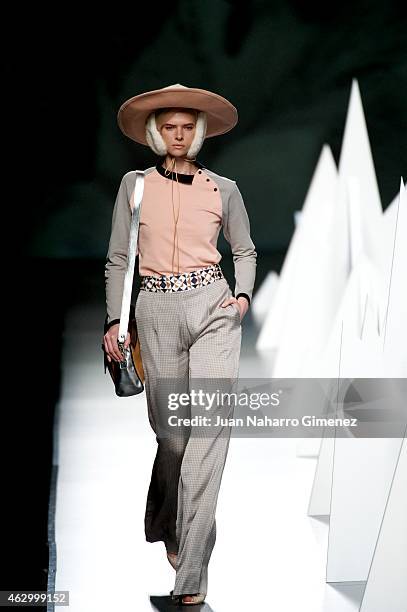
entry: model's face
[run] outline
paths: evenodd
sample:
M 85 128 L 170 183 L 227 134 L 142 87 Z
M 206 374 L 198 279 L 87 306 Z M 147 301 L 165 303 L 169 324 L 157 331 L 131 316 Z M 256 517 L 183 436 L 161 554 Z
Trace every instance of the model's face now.
M 174 109 L 160 114 L 157 119 L 157 127 L 167 147 L 168 153 L 175 157 L 180 157 L 185 156 L 189 149 L 195 135 L 196 129 L 196 115 L 189 111 Z

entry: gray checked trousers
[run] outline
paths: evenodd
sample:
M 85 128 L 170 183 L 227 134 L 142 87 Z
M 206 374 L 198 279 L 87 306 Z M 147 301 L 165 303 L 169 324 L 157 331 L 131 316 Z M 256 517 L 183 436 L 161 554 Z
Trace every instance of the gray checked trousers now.
M 163 293 L 140 290 L 137 297 L 135 313 L 145 376 L 145 386 L 149 423 L 156 434 L 157 450 L 148 491 L 145 518 L 145 535 L 148 542 L 163 541 L 168 552 L 178 553 L 174 594 L 207 593 L 208 566 L 216 538 L 216 522 L 215 517 L 218 495 L 229 446 L 231 428 L 224 420 L 233 415 L 233 404 L 211 407 L 212 424 L 209 428 L 198 424 L 187 427 L 177 427 L 174 433 L 168 425 L 168 416 L 192 417 L 206 413 L 201 404 L 197 409 L 190 401 L 179 410 L 170 410 L 168 402 L 169 392 L 187 393 L 189 398 L 192 389 L 203 389 L 207 392 L 233 392 L 238 377 L 242 330 L 238 308 L 234 303 L 221 309 L 222 302 L 233 295 L 226 279 L 222 277 L 207 285 L 184 291 Z M 217 414 L 225 419 L 216 426 Z

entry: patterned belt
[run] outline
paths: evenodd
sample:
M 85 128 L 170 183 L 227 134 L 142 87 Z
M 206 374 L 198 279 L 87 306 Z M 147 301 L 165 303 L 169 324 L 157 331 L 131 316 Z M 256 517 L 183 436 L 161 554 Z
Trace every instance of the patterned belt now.
M 219 264 L 213 264 L 206 267 L 190 272 L 183 273 L 175 275 L 147 276 L 142 276 L 140 288 L 142 290 L 154 292 L 165 292 L 184 291 L 208 285 L 209 284 L 224 277 L 222 270 Z

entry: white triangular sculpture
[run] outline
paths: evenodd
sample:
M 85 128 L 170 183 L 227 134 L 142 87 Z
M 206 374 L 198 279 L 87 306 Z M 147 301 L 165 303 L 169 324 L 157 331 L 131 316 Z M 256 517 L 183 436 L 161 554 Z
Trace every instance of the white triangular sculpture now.
M 354 439 L 340 438 L 335 439 L 334 465 L 332 483 L 329 533 L 329 542 L 327 558 L 327 582 L 365 581 L 367 577 L 387 500 L 400 446 L 400 440 L 396 438 L 361 438 Z
M 277 294 L 279 282 L 279 275 L 274 271 L 269 271 L 259 288 L 256 292 L 252 299 L 251 308 L 252 315 L 257 325 L 262 325 L 267 316 L 267 314 Z
M 357 79 L 353 79 L 339 163 L 339 180 L 341 189 L 349 189 L 350 181 L 356 181 L 359 185 L 358 189 L 360 201 L 360 226 L 363 249 L 368 258 L 374 263 L 380 263 L 381 240 L 382 208 L 366 123 Z
M 387 267 L 382 233 L 383 215 L 368 135 L 357 81 L 353 79 L 340 158 L 339 169 L 338 192 L 335 209 L 335 234 L 333 240 L 333 247 L 338 256 L 334 264 L 334 274 L 342 279 L 348 266 L 348 273 L 359 266 L 356 277 L 351 283 L 346 285 L 345 293 L 338 302 L 339 306 L 326 348 L 314 362 L 307 360 L 307 372 L 318 376 L 321 368 L 321 376 L 338 376 L 340 365 L 350 372 L 354 363 L 359 366 L 349 350 L 350 363 L 346 367 L 345 358 L 341 353 L 343 339 L 341 333 L 347 333 L 347 325 L 351 325 L 349 332 L 352 338 L 352 330 L 361 318 L 361 309 L 369 308 L 366 329 L 370 328 L 371 316 L 378 316 L 379 322 L 383 320 L 386 303 L 385 289 L 387 281 Z M 372 376 L 379 375 L 381 359 L 376 355 L 372 364 Z M 366 376 L 369 370 L 368 362 L 371 356 L 366 349 L 365 353 L 367 360 L 363 365 Z M 361 332 L 360 328 L 354 335 L 355 344 Z M 280 358 L 276 355 L 276 367 Z M 376 342 L 370 338 L 366 343 Z
M 405 485 L 407 481 L 407 439 L 404 438 L 386 506 L 385 511 L 368 576 L 359 612 L 395 612 L 407 609 L 407 489 Z
M 382 356 L 380 351 L 381 343 L 379 332 L 379 306 L 377 295 L 380 280 L 375 269 L 365 256 L 361 255 L 358 263 L 351 274 L 337 313 L 333 327 L 324 352 L 315 368 L 324 377 L 372 377 L 381 376 L 383 369 Z
M 335 213 L 337 217 L 337 243 L 348 246 L 346 230 L 349 210 L 354 210 L 353 223 L 349 240 L 349 268 L 364 247 L 367 251 L 366 243 L 370 244 L 370 252 L 374 251 L 374 260 L 379 262 L 380 273 L 367 258 L 356 273 L 359 289 L 354 288 L 354 305 L 360 317 L 360 307 L 365 294 L 364 328 L 359 331 L 364 333 L 365 345 L 374 344 L 374 356 L 369 355 L 363 362 L 368 375 L 386 370 L 387 374 L 397 371 L 390 350 L 380 359 L 378 355 L 380 347 L 380 339 L 375 335 L 374 330 L 383 312 L 383 290 L 390 275 L 385 272 L 389 269 L 387 254 L 392 249 L 395 220 L 392 224 L 395 208 L 395 201 L 381 218 L 381 226 L 377 231 L 377 217 L 381 207 L 370 147 L 357 82 L 353 84 L 339 166 L 339 193 Z M 342 365 L 342 376 L 345 371 L 354 371 L 352 364 L 352 355 L 342 362 L 343 334 L 343 305 L 341 305 L 335 324 L 323 355 L 313 363 L 308 359 L 309 375 L 333 377 L 338 376 Z M 332 440 L 327 438 L 322 440 L 309 507 L 309 514 L 319 513 L 330 506 L 332 478 L 325 479 L 326 474 L 331 474 L 332 463 L 328 458 L 332 458 Z M 337 270 L 342 277 L 347 262 L 342 259 L 337 261 Z M 378 235 L 377 243 L 384 246 L 376 252 L 370 236 Z M 367 233 L 362 227 L 366 218 L 374 219 Z M 366 277 L 370 279 L 371 293 L 367 290 L 363 269 L 370 271 Z M 352 290 L 351 283 L 346 287 L 349 294 Z M 351 351 L 347 342 L 348 356 Z M 362 205 L 362 185 L 364 196 Z M 401 358 L 398 363 L 403 367 Z M 346 370 L 342 364 L 347 363 Z M 404 263 L 404 274 L 407 267 Z M 397 261 L 403 260 L 401 255 Z M 359 227 L 359 234 L 355 232 Z M 369 351 L 365 349 L 365 356 Z
M 397 213 L 394 217 L 394 228 L 391 242 L 387 244 L 387 256 L 384 266 L 387 271 L 388 282 L 386 289 L 388 296 L 388 300 L 385 318 L 383 336 L 383 358 L 385 366 L 385 375 L 395 377 L 407 377 L 407 246 L 407 190 L 401 177 Z
M 310 497 L 307 516 L 326 516 L 330 514 L 332 478 L 334 450 L 335 440 L 331 437 L 325 437 L 320 442 L 320 446 L 313 484 Z
M 278 291 L 257 341 L 256 349 L 261 350 L 280 347 L 284 338 L 293 336 L 288 326 L 306 309 L 308 316 L 312 317 L 311 300 L 319 309 L 319 313 L 315 313 L 317 329 L 302 330 L 298 324 L 296 335 L 296 350 L 302 346 L 307 347 L 309 341 L 313 336 L 313 343 L 317 342 L 319 334 L 323 339 L 330 325 L 330 307 L 323 298 L 330 300 L 332 294 L 320 280 L 320 292 L 314 288 L 312 277 L 319 272 L 314 269 L 321 264 L 321 277 L 326 279 L 327 262 L 325 255 L 328 248 L 329 234 L 332 224 L 332 213 L 337 175 L 335 164 L 329 147 L 324 146 L 305 200 L 300 222 L 296 228 L 281 271 Z M 293 362 L 289 370 L 284 371 L 284 376 L 295 376 L 299 371 Z M 302 356 L 298 354 L 296 363 L 300 363 Z M 304 342 L 300 341 L 305 333 Z
M 402 365 L 406 354 L 406 343 L 402 341 L 406 336 L 407 314 L 404 279 L 407 265 L 406 241 L 399 238 L 406 235 L 405 185 L 401 184 L 397 221 L 393 243 L 387 241 L 385 248 L 393 253 L 387 292 L 385 280 L 376 267 L 362 254 L 352 272 L 336 322 L 336 338 L 330 340 L 334 354 L 339 345 L 340 362 L 337 375 L 346 378 L 389 378 L 406 377 L 407 371 Z M 398 449 L 397 439 L 348 440 L 338 439 L 336 442 L 334 472 L 332 488 L 330 531 L 330 545 L 328 553 L 327 580 L 332 581 L 366 580 L 373 552 Z M 310 506 L 323 499 L 323 492 L 329 490 L 326 486 L 312 495 Z M 386 320 L 395 322 L 391 341 L 386 337 Z M 395 311 L 394 319 L 390 315 L 383 318 L 381 312 L 390 313 L 392 303 Z M 353 476 L 351 481 L 345 476 L 352 471 Z M 349 507 L 348 498 L 353 500 L 354 505 Z M 330 441 L 323 441 L 321 448 L 326 444 L 330 446 Z M 387 346 L 387 340 L 391 343 L 391 351 Z
M 301 254 L 301 262 L 292 267 L 288 283 L 280 282 L 281 292 L 274 303 L 281 309 L 272 309 L 263 333 L 268 333 L 268 325 L 279 331 L 274 336 L 278 348 L 272 372 L 274 377 L 310 375 L 310 366 L 319 355 L 328 332 L 327 328 L 320 324 L 324 316 L 332 321 L 333 313 L 326 312 L 329 302 L 326 298 L 327 293 L 336 304 L 349 274 L 362 252 L 378 267 L 384 263 L 380 230 L 382 210 L 369 140 L 357 81 L 353 80 L 340 158 L 338 187 L 335 194 L 334 219 L 331 225 L 332 235 L 326 235 L 326 252 L 316 260 L 313 248 L 308 245 L 307 252 Z M 306 210 L 304 206 L 303 219 L 292 241 L 294 253 L 296 244 L 302 244 L 297 236 L 307 235 Z M 314 219 L 314 237 L 317 236 L 318 219 Z M 329 276 L 320 273 L 327 270 L 328 263 L 332 263 Z M 273 332 L 267 335 L 268 342 L 273 339 Z M 310 265 L 310 259 L 314 254 L 314 266 Z M 290 290 L 285 296 L 283 290 L 288 286 Z M 310 294 L 315 293 L 314 298 L 311 305 Z M 322 219 L 320 232 L 325 227 Z M 325 338 L 320 337 L 325 330 Z
M 393 244 L 389 242 L 383 246 L 393 253 L 392 268 L 388 270 L 388 284 L 382 274 L 383 266 L 376 267 L 363 255 L 359 256 L 358 263 L 352 273 L 336 324 L 337 332 L 341 331 L 341 342 L 339 376 L 346 378 L 370 378 L 391 380 L 407 373 L 402 371 L 403 357 L 406 353 L 406 345 L 402 337 L 406 337 L 407 309 L 401 306 L 405 300 L 405 286 L 402 281 L 402 276 L 407 267 L 406 241 L 401 239 L 407 218 L 404 205 L 405 189 L 402 183 Z M 328 553 L 327 579 L 331 581 L 366 580 L 384 508 L 399 446 L 397 439 L 336 440 L 334 472 L 332 486 L 330 530 L 330 545 Z M 394 321 L 391 350 L 386 350 L 386 328 Z M 392 303 L 394 307 L 394 319 L 390 314 Z M 348 497 L 353 500 L 353 507 L 348 505 Z M 351 481 L 345 476 L 352 471 Z
M 389 232 L 383 252 L 387 254 L 379 271 L 387 270 L 386 276 L 382 275 L 363 253 L 359 257 L 358 262 L 351 274 L 337 313 L 333 327 L 326 346 L 318 361 L 311 368 L 322 376 L 363 377 L 401 377 L 407 375 L 407 284 L 405 280 L 407 272 L 407 214 L 406 189 L 401 182 L 398 209 L 398 214 L 392 216 L 394 222 L 393 235 Z
M 394 234 L 394 229 L 396 225 L 396 219 L 399 200 L 400 196 L 401 188 L 399 188 L 397 194 L 391 202 L 387 207 L 383 214 L 382 231 L 386 232 L 386 234 L 390 234 L 392 238 L 388 238 L 385 240 L 393 240 Z M 407 188 L 407 183 L 404 183 L 404 187 Z M 401 177 L 401 183 L 404 181 Z

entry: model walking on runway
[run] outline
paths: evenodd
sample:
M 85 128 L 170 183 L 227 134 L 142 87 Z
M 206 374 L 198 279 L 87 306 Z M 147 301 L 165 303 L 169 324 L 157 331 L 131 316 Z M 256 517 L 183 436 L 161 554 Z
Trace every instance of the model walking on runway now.
M 238 376 L 241 341 L 241 322 L 250 305 L 255 281 L 257 254 L 250 235 L 249 218 L 240 192 L 235 181 L 210 171 L 196 158 L 205 138 L 228 133 L 237 123 L 237 109 L 222 96 L 209 91 L 176 84 L 129 98 L 120 108 L 117 121 L 124 134 L 138 143 L 149 146 L 158 157 L 156 165 L 146 169 L 137 248 L 141 281 L 135 312 L 144 372 L 149 422 L 156 435 L 157 449 L 147 499 L 145 517 L 145 535 L 148 542 L 164 541 L 168 559 L 177 572 L 171 598 L 178 604 L 189 605 L 204 602 L 208 586 L 208 564 L 216 539 L 216 505 L 230 439 L 230 427 L 214 424 L 208 429 L 192 426 L 172 434 L 162 431 L 161 423 L 170 415 L 167 390 L 171 380 L 176 380 L 177 392 L 189 393 L 196 380 L 215 381 L 214 388 L 219 389 L 219 380 L 224 381 L 228 390 Z M 103 338 L 108 358 L 120 361 L 122 357 L 117 342 L 130 227 L 135 170 L 123 175 L 114 206 L 111 233 L 105 268 L 106 300 L 109 329 Z M 221 255 L 217 249 L 217 240 L 221 228 L 232 249 L 236 282 L 233 293 L 220 266 Z M 229 407 L 215 406 L 210 415 L 233 416 Z M 185 410 L 188 417 L 199 413 L 190 404 Z

